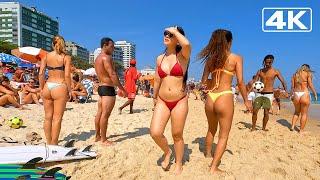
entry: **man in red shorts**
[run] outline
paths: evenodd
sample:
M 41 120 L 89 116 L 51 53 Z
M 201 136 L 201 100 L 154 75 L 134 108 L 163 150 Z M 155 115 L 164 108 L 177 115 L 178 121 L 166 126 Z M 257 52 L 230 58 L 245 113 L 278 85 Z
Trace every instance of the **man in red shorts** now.
M 131 59 L 130 62 L 130 67 L 126 70 L 124 75 L 125 77 L 125 89 L 128 95 L 128 101 L 121 106 L 118 110 L 119 110 L 119 114 L 121 114 L 123 108 L 124 108 L 129 105 L 130 105 L 130 114 L 134 113 L 133 112 L 133 104 L 135 99 L 136 93 L 136 82 L 139 76 L 136 67 L 136 61 L 135 59 Z

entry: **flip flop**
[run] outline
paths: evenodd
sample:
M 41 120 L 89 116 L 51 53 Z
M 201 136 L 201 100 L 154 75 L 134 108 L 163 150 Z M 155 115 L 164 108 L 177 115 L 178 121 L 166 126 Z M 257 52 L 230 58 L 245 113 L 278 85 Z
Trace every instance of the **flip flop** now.
M 172 161 L 174 161 L 173 152 L 170 157 L 169 163 L 165 168 L 161 166 L 161 167 L 163 170 L 164 171 L 169 171 L 172 164 L 173 164 Z

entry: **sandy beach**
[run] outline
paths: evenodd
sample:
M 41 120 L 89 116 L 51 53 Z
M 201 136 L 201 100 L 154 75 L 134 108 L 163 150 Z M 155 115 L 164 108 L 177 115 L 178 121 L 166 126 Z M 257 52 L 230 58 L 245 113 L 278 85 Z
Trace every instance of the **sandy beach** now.
M 109 120 L 108 134 L 111 140 L 118 142 L 114 146 L 106 147 L 94 142 L 94 118 L 97 106 L 96 102 L 81 104 L 68 103 L 63 120 L 60 138 L 62 144 L 71 139 L 76 139 L 75 147 L 81 147 L 94 143 L 94 149 L 99 153 L 99 157 L 95 159 L 63 163 L 47 164 L 47 167 L 61 166 L 63 172 L 75 179 L 185 179 L 266 179 L 320 179 L 320 121 L 310 120 L 307 125 L 308 134 L 302 136 L 296 132 L 290 132 L 288 128 L 291 120 L 291 114 L 288 109 L 284 109 L 281 116 L 271 116 L 268 124 L 269 132 L 258 131 L 250 133 L 251 121 L 251 115 L 243 113 L 243 105 L 237 104 L 228 143 L 227 149 L 222 159 L 220 168 L 228 172 L 224 175 L 211 175 L 208 171 L 211 159 L 203 156 L 204 144 L 204 139 L 207 129 L 207 123 L 202 101 L 194 101 L 192 95 L 189 99 L 189 112 L 184 132 L 185 148 L 185 161 L 183 173 L 177 177 L 171 172 L 164 172 L 159 165 L 162 153 L 149 135 L 149 127 L 152 114 L 152 100 L 141 96 L 137 96 L 134 107 L 134 114 L 128 114 L 129 110 L 124 108 L 122 115 L 118 115 L 117 109 L 126 99 L 118 98 L 113 112 Z M 34 131 L 38 133 L 44 138 L 43 125 L 44 110 L 42 106 L 28 105 L 31 110 L 20 111 L 13 108 L 1 108 L 1 116 L 8 119 L 13 116 L 20 116 L 24 121 L 25 128 L 12 129 L 6 125 L 0 126 L 0 136 L 8 136 L 19 141 L 25 141 L 27 133 Z M 172 148 L 173 148 L 169 122 L 165 132 Z M 262 121 L 262 110 L 258 120 L 258 129 L 261 129 Z M 0 146 L 8 145 L 1 142 Z M 95 94 L 94 100 L 98 99 Z

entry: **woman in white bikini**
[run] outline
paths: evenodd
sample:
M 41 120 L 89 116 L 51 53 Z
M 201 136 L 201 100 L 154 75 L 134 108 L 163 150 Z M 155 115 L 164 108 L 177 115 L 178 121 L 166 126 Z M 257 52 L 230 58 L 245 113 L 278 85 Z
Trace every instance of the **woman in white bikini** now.
M 308 109 L 310 104 L 310 100 L 309 89 L 310 88 L 313 93 L 314 97 L 317 102 L 317 94 L 312 82 L 312 76 L 313 72 L 308 64 L 303 64 L 296 72 L 293 76 L 291 82 L 292 80 L 292 91 L 291 89 L 292 100 L 295 107 L 295 111 L 292 120 L 292 125 L 290 130 L 293 131 L 295 127 L 296 122 L 298 119 L 300 114 L 301 119 L 300 120 L 300 133 L 303 133 L 307 120 L 308 113 Z

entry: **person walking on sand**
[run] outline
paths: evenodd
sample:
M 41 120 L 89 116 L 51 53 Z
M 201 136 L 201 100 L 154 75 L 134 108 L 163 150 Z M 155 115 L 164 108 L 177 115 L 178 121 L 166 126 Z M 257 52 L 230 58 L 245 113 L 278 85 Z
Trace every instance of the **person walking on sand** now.
M 292 83 L 292 87 L 291 91 L 292 99 L 295 109 L 292 119 L 292 125 L 290 129 L 292 131 L 294 130 L 296 122 L 298 119 L 300 114 L 300 133 L 303 133 L 308 117 L 308 111 L 310 103 L 310 97 L 308 88 L 309 90 L 310 88 L 315 98 L 315 101 L 317 101 L 317 93 L 313 85 L 312 79 L 313 77 L 313 72 L 308 64 L 303 64 L 296 72 L 293 76 L 291 81 Z
M 123 104 L 118 110 L 119 110 L 119 114 L 121 114 L 123 108 L 124 108 L 129 105 L 130 105 L 130 114 L 133 114 L 133 104 L 135 99 L 136 93 L 136 82 L 139 77 L 138 74 L 136 67 L 136 61 L 137 60 L 133 59 L 131 60 L 130 61 L 130 66 L 125 72 L 125 89 L 128 95 L 128 101 Z
M 264 88 L 261 93 L 257 92 L 256 95 L 255 99 L 253 103 L 252 125 L 252 131 L 256 131 L 256 126 L 257 116 L 258 112 L 261 107 L 264 109 L 264 113 L 263 124 L 262 130 L 267 131 L 269 130 L 266 127 L 267 123 L 269 119 L 269 112 L 272 105 L 273 100 L 274 96 L 273 92 L 275 79 L 278 78 L 282 84 L 283 88 L 287 93 L 287 88 L 284 80 L 279 70 L 276 69 L 272 67 L 272 65 L 274 61 L 274 56 L 272 55 L 266 55 L 263 61 L 263 68 L 258 71 L 254 80 L 254 82 L 258 81 L 260 77 L 260 79 L 264 84 Z
M 99 82 L 98 93 L 99 96 L 97 113 L 95 119 L 95 131 L 96 129 L 95 141 L 101 141 L 105 146 L 113 145 L 113 141 L 108 141 L 106 135 L 107 134 L 108 120 L 111 113 L 115 104 L 116 97 L 115 86 L 119 88 L 120 93 L 122 93 L 126 97 L 127 94 L 124 89 L 120 82 L 112 62 L 112 56 L 114 49 L 114 41 L 110 38 L 106 37 L 101 39 L 101 52 L 98 56 L 95 61 L 95 65 L 94 65 Z
M 243 61 L 242 57 L 231 52 L 232 39 L 232 34 L 229 30 L 219 29 L 214 31 L 207 46 L 199 53 L 198 58 L 202 60 L 205 65 L 201 83 L 208 93 L 205 103 L 205 110 L 208 122 L 208 131 L 205 140 L 206 144 L 205 157 L 211 157 L 212 145 L 217 128 L 219 123 L 219 137 L 210 169 L 211 174 L 212 173 L 224 172 L 218 168 L 219 164 L 226 147 L 232 123 L 234 108 L 233 94 L 231 88 L 233 76 L 236 75 L 237 79 L 237 83 L 245 105 L 248 110 L 253 109 L 247 98 L 247 93 L 243 78 Z M 213 79 L 214 86 L 209 89 L 207 87 L 208 79 L 210 72 Z
M 60 132 L 61 128 L 61 124 L 67 101 L 68 101 L 71 91 L 71 75 L 70 71 L 71 63 L 71 57 L 67 53 L 65 47 L 65 42 L 63 36 L 56 35 L 53 39 L 52 46 L 53 44 L 53 51 L 47 54 L 47 55 L 41 62 L 40 70 L 39 74 L 40 90 L 41 96 L 43 100 L 44 109 L 45 113 L 44 128 L 47 144 L 53 145 L 57 145 Z M 46 67 L 48 70 L 48 78 L 46 83 L 45 81 L 45 71 Z
M 188 112 L 188 100 L 186 88 L 187 73 L 191 50 L 191 46 L 188 39 L 185 36 L 184 30 L 180 27 L 170 27 L 165 29 L 163 40 L 166 48 L 164 53 L 157 57 L 156 62 L 156 71 L 154 85 L 154 97 L 153 95 L 155 106 L 150 127 L 150 134 L 154 141 L 161 149 L 164 153 L 164 159 L 161 165 L 164 171 L 168 171 L 171 164 L 170 160 L 172 153 L 169 147 L 167 139 L 163 134 L 167 123 L 171 116 L 172 138 L 173 136 L 176 163 L 174 172 L 178 175 L 183 171 L 182 163 L 184 152 L 183 130 Z

